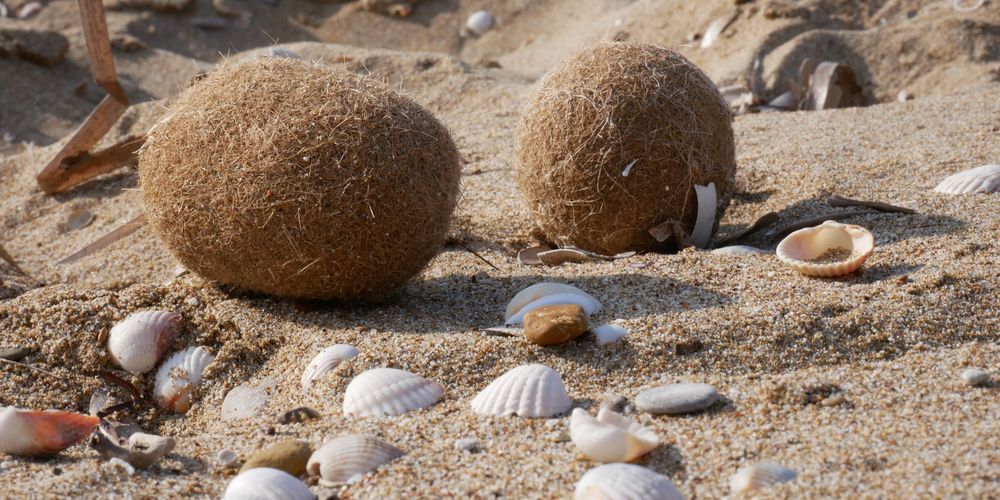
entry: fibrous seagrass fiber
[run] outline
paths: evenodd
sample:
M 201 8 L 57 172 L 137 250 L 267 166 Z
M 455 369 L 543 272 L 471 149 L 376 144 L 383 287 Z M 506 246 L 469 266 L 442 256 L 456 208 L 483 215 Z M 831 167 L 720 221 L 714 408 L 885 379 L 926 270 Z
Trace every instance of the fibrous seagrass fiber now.
M 540 81 L 526 108 L 517 135 L 517 180 L 539 227 L 552 242 L 562 246 L 575 246 L 608 255 L 631 250 L 669 251 L 676 241 L 657 242 L 647 230 L 671 220 L 679 221 L 690 234 L 697 214 L 697 202 L 692 185 L 714 182 L 719 194 L 720 210 L 726 206 L 736 169 L 732 116 L 714 83 L 701 70 L 674 51 L 646 44 L 624 43 L 603 43 L 591 47 L 562 63 Z
M 150 131 L 138 162 L 147 220 L 174 256 L 188 269 L 210 280 L 283 297 L 358 300 L 375 299 L 404 285 L 441 249 L 456 201 L 460 174 L 459 155 L 447 130 L 426 109 L 372 79 L 303 60 L 265 57 L 226 64 L 184 92 L 171 107 L 165 118 Z

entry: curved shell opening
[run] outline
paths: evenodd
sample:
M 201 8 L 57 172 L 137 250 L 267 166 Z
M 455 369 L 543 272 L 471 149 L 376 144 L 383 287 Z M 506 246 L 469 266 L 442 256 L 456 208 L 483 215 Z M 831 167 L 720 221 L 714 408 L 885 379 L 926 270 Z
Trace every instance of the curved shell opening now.
M 860 226 L 838 223 L 834 221 L 826 221 L 821 225 L 796 231 L 787 236 L 778 246 L 776 251 L 778 258 L 804 275 L 814 276 L 833 277 L 849 274 L 860 268 L 874 250 L 874 238 L 868 230 Z

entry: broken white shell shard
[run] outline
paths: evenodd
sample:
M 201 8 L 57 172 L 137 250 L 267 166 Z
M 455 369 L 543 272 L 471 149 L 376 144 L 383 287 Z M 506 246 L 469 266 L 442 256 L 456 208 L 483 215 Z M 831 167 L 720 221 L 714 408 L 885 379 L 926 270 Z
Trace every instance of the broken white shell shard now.
M 524 307 L 534 302 L 547 296 L 562 294 L 576 294 L 597 304 L 597 310 L 600 310 L 600 303 L 584 291 L 574 286 L 560 283 L 546 282 L 542 282 L 528 287 L 517 293 L 509 302 L 505 311 L 505 320 L 509 324 L 511 318 L 521 311 Z
M 718 38 L 724 30 L 731 22 L 735 18 L 735 14 L 730 16 L 719 18 L 713 21 L 706 30 L 701 40 L 700 47 L 703 49 L 709 48 Z
M 837 277 L 849 274 L 859 269 L 873 253 L 875 245 L 873 236 L 868 230 L 860 226 L 840 223 L 833 221 L 827 221 L 820 225 L 794 231 L 778 244 L 776 252 L 779 259 L 803 275 L 818 277 Z M 847 256 L 836 256 L 837 251 Z
M 710 252 L 714 254 L 732 256 L 740 256 L 762 254 L 767 254 L 767 251 L 754 247 L 746 245 L 732 245 L 730 246 L 716 248 Z
M 153 393 L 155 401 L 163 409 L 177 413 L 185 413 L 190 408 L 192 392 L 202 380 L 202 375 L 206 367 L 214 361 L 214 357 L 206 348 L 198 346 L 185 349 L 174 354 L 161 365 L 156 374 Z
M 495 19 L 489 11 L 481 10 L 474 13 L 467 19 L 466 26 L 468 30 L 478 36 L 480 36 L 484 34 L 494 27 L 495 23 Z
M 312 500 L 317 498 L 308 487 L 299 479 L 284 471 L 266 467 L 257 467 L 241 472 L 228 485 L 223 495 L 222 500 Z
M 750 465 L 743 468 L 733 475 L 730 482 L 731 489 L 734 494 L 755 491 L 766 488 L 778 483 L 790 481 L 795 479 L 797 475 L 795 471 L 781 465 L 773 463 L 761 463 Z
M 513 415 L 532 418 L 550 417 L 568 411 L 572 405 L 563 385 L 562 379 L 557 372 L 546 366 L 538 364 L 521 365 L 510 370 L 492 382 L 472 400 L 471 407 L 478 414 L 504 416 Z
M 12 407 L 0 407 L 0 453 L 28 457 L 37 457 L 54 455 L 85 439 L 99 423 L 99 417 L 70 412 L 53 410 L 41 411 L 24 410 Z
M 592 329 L 599 345 L 605 345 L 617 341 L 628 334 L 628 330 L 623 327 L 611 324 L 606 324 Z
M 995 193 L 1000 192 L 1000 164 L 989 164 L 952 175 L 946 178 L 934 188 L 934 191 L 943 193 L 956 194 Z
M 698 203 L 698 210 L 695 224 L 691 236 L 692 241 L 697 248 L 707 248 L 715 222 L 717 207 L 717 192 L 714 183 L 710 183 L 706 186 L 694 185 Z
M 221 416 L 224 421 L 245 419 L 255 417 L 259 415 L 265 406 L 270 396 L 265 391 L 271 387 L 254 387 L 245 383 L 234 388 L 228 392 L 223 402 L 221 410 Z
M 334 369 L 343 362 L 351 359 L 357 356 L 360 352 L 354 346 L 343 344 L 338 344 L 324 349 L 312 359 L 305 369 L 301 377 L 300 382 L 303 389 L 308 389 L 312 384 L 316 380 L 328 371 Z
M 134 374 L 141 374 L 152 370 L 161 357 L 170 347 L 180 333 L 182 325 L 182 318 L 180 314 L 168 311 L 149 310 L 132 314 L 112 328 L 108 337 L 107 346 L 110 357 L 120 367 Z
M 326 443 L 312 454 L 307 463 L 307 471 L 312 476 L 318 476 L 323 480 L 329 483 L 341 483 L 349 481 L 352 477 L 365 474 L 405 454 L 401 450 L 373 436 L 357 434 L 349 434 L 340 436 Z
M 653 450 L 659 443 L 659 439 L 653 431 L 620 415 L 607 408 L 601 408 L 596 418 L 592 417 L 583 408 L 575 408 L 572 413 L 570 424 L 570 435 L 573 442 L 586 457 L 592 460 L 605 463 L 628 462 Z
M 364 372 L 353 379 L 349 384 L 345 392 L 343 406 L 344 414 L 377 417 L 399 415 L 409 411 L 429 407 L 442 398 L 444 390 L 440 384 L 423 378 L 407 371 L 390 368 L 376 368 Z
M 684 500 L 684 496 L 669 479 L 644 467 L 628 464 L 617 463 L 601 465 L 586 472 L 577 483 L 574 495 L 574 500 Z

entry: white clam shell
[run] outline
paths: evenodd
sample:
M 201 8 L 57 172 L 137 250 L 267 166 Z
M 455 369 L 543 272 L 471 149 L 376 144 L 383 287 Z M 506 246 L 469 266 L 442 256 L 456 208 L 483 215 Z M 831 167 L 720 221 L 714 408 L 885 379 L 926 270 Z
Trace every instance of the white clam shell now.
M 262 467 L 257 467 L 245 471 L 236 476 L 228 485 L 223 495 L 222 500 L 311 500 L 317 498 L 310 489 L 300 480 L 284 471 L 272 468 Z
M 574 495 L 574 500 L 683 500 L 684 496 L 669 479 L 644 467 L 628 464 L 615 463 L 603 465 L 592 469 L 585 473 L 577 483 Z
M 731 489 L 734 494 L 755 491 L 769 487 L 778 483 L 794 480 L 798 475 L 795 471 L 776 463 L 760 463 L 747 466 L 741 469 L 731 477 L 730 484 Z
M 134 374 L 141 374 L 152 370 L 161 357 L 170 347 L 174 340 L 180 333 L 182 321 L 181 315 L 170 311 L 149 310 L 132 314 L 112 328 L 108 337 L 107 346 L 110 357 L 120 367 Z
M 628 329 L 617 325 L 609 324 L 605 324 L 592 329 L 599 345 L 605 345 L 617 341 L 628 334 Z
M 345 344 L 337 344 L 324 349 L 311 360 L 303 372 L 300 381 L 303 389 L 308 389 L 312 384 L 316 380 L 324 374 L 340 365 L 343 362 L 356 357 L 359 353 L 358 349 L 353 346 Z
M 373 436 L 356 434 L 349 434 L 340 436 L 326 443 L 312 454 L 307 463 L 307 470 L 310 475 L 317 476 L 329 483 L 340 483 L 347 482 L 356 476 L 363 475 L 405 454 L 401 450 Z
M 659 439 L 653 431 L 620 415 L 607 408 L 601 408 L 596 418 L 589 415 L 587 411 L 580 407 L 573 410 L 570 422 L 570 432 L 571 440 L 583 454 L 592 460 L 605 463 L 628 462 L 651 451 L 659 445 Z
M 512 415 L 533 418 L 546 418 L 568 411 L 572 404 L 564 388 L 562 380 L 557 372 L 546 366 L 538 364 L 521 365 L 510 370 L 492 382 L 472 400 L 471 407 L 478 414 L 505 416 Z
M 202 379 L 202 374 L 206 367 L 214 361 L 214 357 L 206 348 L 198 346 L 185 349 L 174 354 L 161 365 L 156 374 L 153 395 L 158 405 L 166 410 L 178 413 L 185 413 L 190 407 L 191 402 L 190 395 Z
M 849 274 L 859 269 L 872 254 L 875 246 L 874 238 L 868 230 L 858 225 L 843 224 L 833 221 L 827 221 L 820 225 L 794 231 L 779 243 L 776 252 L 779 259 L 803 275 L 819 277 L 837 277 Z M 813 262 L 829 251 L 838 249 L 850 250 L 850 256 L 840 261 L 825 263 Z
M 12 407 L 0 407 L 0 453 L 26 457 L 47 456 L 54 455 L 87 437 L 99 423 L 98 417 L 56 410 L 39 411 L 25 410 Z
M 711 251 L 712 254 L 731 256 L 739 256 L 763 254 L 770 253 L 766 251 L 752 246 L 744 245 L 732 245 L 729 246 L 717 248 Z
M 706 186 L 698 185 L 694 185 L 694 188 L 698 203 L 698 210 L 694 227 L 691 234 L 691 239 L 695 246 L 702 249 L 706 248 L 711 238 L 712 231 L 714 228 L 717 211 L 717 191 L 714 183 L 710 183 Z
M 466 26 L 468 30 L 478 36 L 481 36 L 494 27 L 495 23 L 495 19 L 489 11 L 481 10 L 474 13 L 467 19 Z
M 441 385 L 406 371 L 392 368 L 377 368 L 361 373 L 350 382 L 345 392 L 343 406 L 344 414 L 376 417 L 400 415 L 408 411 L 425 408 L 434 404 L 442 397 L 444 390 Z
M 1000 164 L 989 164 L 952 175 L 946 178 L 935 187 L 934 191 L 942 193 L 957 194 L 994 193 L 1000 192 Z
M 599 302 L 581 289 L 567 284 L 548 282 L 542 282 L 528 287 L 517 293 L 509 302 L 505 311 L 505 320 L 507 324 L 513 324 L 512 319 L 517 315 L 521 316 L 519 322 L 523 321 L 523 317 L 528 311 L 521 311 L 527 306 L 545 297 L 554 295 L 575 294 L 582 298 L 572 302 L 561 302 L 579 304 L 586 309 L 579 301 L 584 300 L 587 304 L 592 306 L 593 311 L 587 314 L 592 314 L 600 310 L 601 306 Z M 537 305 L 533 308 L 541 307 Z

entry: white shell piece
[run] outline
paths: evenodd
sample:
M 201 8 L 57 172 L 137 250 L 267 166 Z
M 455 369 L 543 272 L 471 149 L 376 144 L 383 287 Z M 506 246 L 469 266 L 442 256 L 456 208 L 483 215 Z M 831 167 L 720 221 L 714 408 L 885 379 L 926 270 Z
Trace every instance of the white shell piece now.
M 270 397 L 265 391 L 271 387 L 254 387 L 245 383 L 234 388 L 228 392 L 223 402 L 221 410 L 221 416 L 224 421 L 254 418 L 260 414 Z
M 334 369 L 342 363 L 355 357 L 359 354 L 358 349 L 353 346 L 345 344 L 337 344 L 324 349 L 311 360 L 303 372 L 300 381 L 303 389 L 308 389 L 312 384 L 316 380 L 328 371 Z
M 771 486 L 775 484 L 794 480 L 798 476 L 795 471 L 776 463 L 760 463 L 744 467 L 732 476 L 730 483 L 731 490 L 735 494 L 760 490 Z
M 99 423 L 98 417 L 56 410 L 40 411 L 24 410 L 12 407 L 0 407 L 0 453 L 26 457 L 47 456 L 54 455 L 87 437 Z
M 521 365 L 510 370 L 492 382 L 472 400 L 471 407 L 478 414 L 504 416 L 513 415 L 532 418 L 546 418 L 568 411 L 572 404 L 564 388 L 562 380 L 557 372 L 546 366 L 538 364 Z
M 593 332 L 599 345 L 605 345 L 617 341 L 628 334 L 628 330 L 623 327 L 611 324 L 605 324 L 592 329 Z
M 711 237 L 712 230 L 714 226 L 717 212 L 717 192 L 714 183 L 710 183 L 706 186 L 696 185 L 694 187 L 698 203 L 698 210 L 696 220 L 691 237 L 692 241 L 697 248 L 703 249 L 707 247 Z
M 717 248 L 710 252 L 714 254 L 732 256 L 740 256 L 762 254 L 767 254 L 767 251 L 746 245 L 734 245 Z
M 548 282 L 542 282 L 528 287 L 517 293 L 509 302 L 505 311 L 504 317 L 507 322 L 525 306 L 537 300 L 550 295 L 561 294 L 577 294 L 581 296 L 597 302 L 594 298 L 579 288 L 567 284 Z M 598 302 L 598 309 L 601 307 Z
M 149 310 L 132 314 L 112 328 L 108 337 L 107 346 L 110 357 L 117 365 L 134 374 L 141 374 L 152 370 L 161 357 L 169 348 L 180 332 L 182 319 L 181 315 L 170 311 Z
M 161 365 L 156 374 L 153 394 L 157 403 L 161 408 L 178 413 L 185 413 L 190 407 L 191 401 L 189 396 L 202 379 L 202 374 L 206 367 L 214 361 L 214 357 L 206 348 L 198 346 L 185 349 L 174 354 Z
M 262 467 L 257 467 L 245 471 L 237 475 L 228 485 L 223 495 L 222 500 L 312 500 L 317 498 L 308 487 L 300 480 L 284 471 L 272 468 Z
M 827 221 L 815 227 L 801 229 L 793 232 L 780 242 L 776 250 L 777 258 L 803 275 L 818 277 L 837 277 L 849 274 L 859 269 L 872 254 L 875 247 L 873 235 L 862 226 L 838 223 L 834 221 Z M 826 263 L 812 262 L 829 251 L 838 249 L 851 250 L 850 256 L 840 261 Z
M 734 16 L 728 16 L 726 17 L 718 18 L 711 23 L 706 30 L 701 40 L 700 45 L 702 49 L 708 48 L 715 43 L 715 42 L 724 30 L 730 23 L 733 20 Z
M 603 465 L 592 469 L 585 473 L 577 483 L 574 495 L 574 500 L 684 500 L 684 496 L 669 479 L 644 467 L 628 464 L 616 463 Z
M 980 386 L 987 385 L 990 381 L 991 378 L 988 372 L 979 368 L 968 368 L 961 373 L 961 378 L 966 385 L 975 387 L 976 386 Z
M 409 411 L 428 407 L 439 401 L 444 392 L 443 387 L 439 384 L 403 370 L 388 368 L 377 368 L 363 372 L 350 382 L 345 392 L 343 406 L 344 414 L 377 417 L 399 415 Z
M 546 295 L 523 306 L 514 314 L 504 322 L 509 326 L 522 324 L 524 320 L 524 316 L 534 310 L 544 306 L 553 305 L 558 305 L 575 304 L 580 306 L 589 317 L 600 310 L 602 306 L 596 299 L 576 293 L 558 293 L 551 295 Z
M 352 477 L 366 474 L 380 466 L 405 454 L 401 450 L 373 436 L 357 434 L 349 434 L 340 436 L 326 443 L 311 455 L 307 464 L 307 470 L 310 475 L 317 476 L 330 483 L 339 483 L 348 482 Z
M 600 409 L 597 418 L 590 416 L 587 411 L 581 408 L 575 408 L 572 413 L 570 424 L 570 435 L 573 442 L 581 452 L 591 460 L 605 463 L 620 462 L 628 462 L 649 452 L 659 445 L 659 439 L 653 431 L 620 415 L 607 408 Z
M 478 36 L 481 36 L 494 27 L 495 23 L 495 19 L 489 11 L 481 10 L 474 13 L 467 19 L 466 26 L 468 30 Z
M 942 193 L 957 194 L 994 193 L 1000 192 L 1000 164 L 989 164 L 952 175 L 946 178 L 935 187 L 934 191 Z

